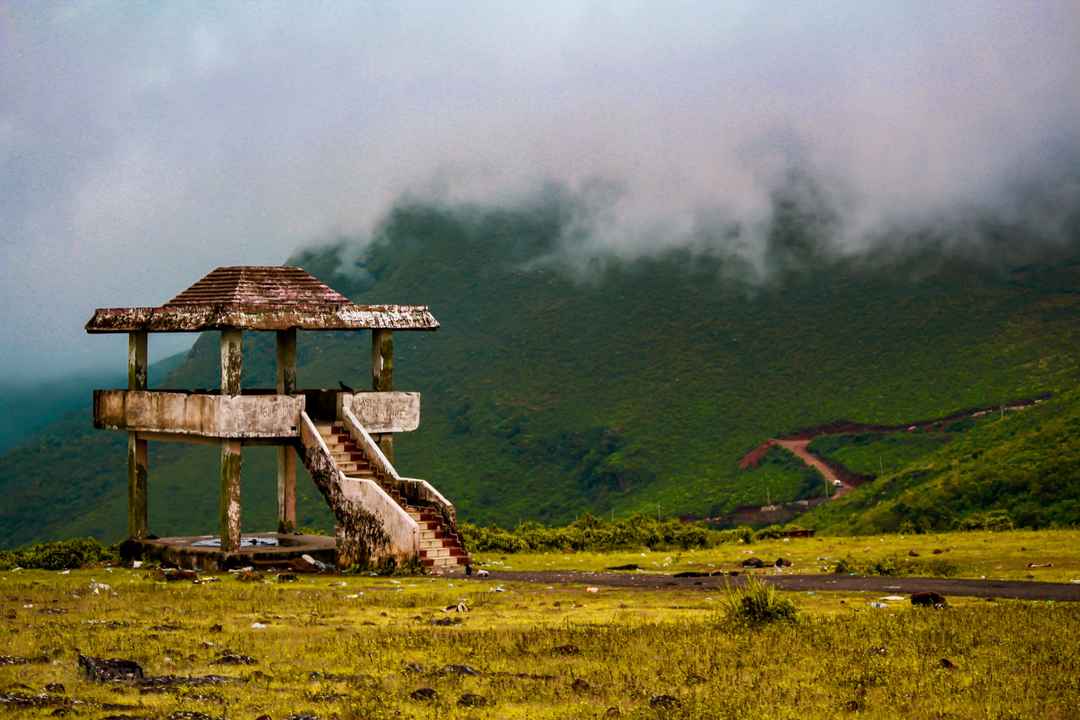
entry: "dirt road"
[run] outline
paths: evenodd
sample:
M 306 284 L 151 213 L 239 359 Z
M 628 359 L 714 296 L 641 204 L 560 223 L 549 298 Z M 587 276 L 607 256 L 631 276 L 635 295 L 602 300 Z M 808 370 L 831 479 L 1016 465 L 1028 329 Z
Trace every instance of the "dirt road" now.
M 947 596 L 1080 602 L 1080 584 L 993 580 L 898 577 L 868 577 L 841 575 L 759 575 L 762 579 L 782 590 L 799 591 L 831 591 L 852 592 L 867 591 L 885 594 L 908 594 L 919 591 L 934 591 Z M 677 577 L 670 575 L 634 572 L 608 572 L 540 571 L 536 572 L 492 571 L 483 579 L 474 575 L 464 579 L 476 582 L 524 582 L 546 584 L 575 584 L 648 590 L 679 589 L 718 590 L 729 584 L 738 585 L 745 581 L 746 575 L 735 576 Z
M 820 458 L 808 450 L 811 439 L 794 439 L 790 440 L 774 439 L 774 444 L 787 450 L 797 456 L 802 462 L 818 471 L 834 491 L 830 493 L 832 499 L 838 498 L 854 489 L 853 485 L 847 483 L 827 464 Z

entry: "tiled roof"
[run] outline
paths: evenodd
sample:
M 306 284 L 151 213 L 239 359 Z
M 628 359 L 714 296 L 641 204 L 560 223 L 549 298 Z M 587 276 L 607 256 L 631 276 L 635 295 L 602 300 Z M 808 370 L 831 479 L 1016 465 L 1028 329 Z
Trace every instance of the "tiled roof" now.
M 305 330 L 355 330 L 359 329 L 436 330 L 440 325 L 425 305 L 357 305 L 299 267 L 238 266 L 218 268 L 161 307 L 98 308 L 86 326 L 88 333 L 149 332 L 198 332 L 208 330 L 236 329 L 265 331 L 295 328 Z
M 299 267 L 279 266 L 234 266 L 230 267 L 218 267 L 168 302 L 166 306 L 183 305 L 222 305 L 226 304 L 254 306 L 259 305 L 288 306 L 305 305 L 340 305 L 349 303 L 348 298 L 329 287 Z

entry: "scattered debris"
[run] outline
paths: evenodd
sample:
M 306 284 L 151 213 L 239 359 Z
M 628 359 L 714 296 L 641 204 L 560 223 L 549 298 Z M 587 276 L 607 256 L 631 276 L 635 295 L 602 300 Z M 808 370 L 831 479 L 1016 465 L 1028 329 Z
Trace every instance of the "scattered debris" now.
M 102 592 L 110 592 L 112 589 L 110 585 L 103 583 L 98 582 L 92 578 L 89 587 L 95 595 L 99 595 Z
M 571 689 L 575 692 L 583 693 L 591 690 L 591 686 L 588 682 L 581 678 L 576 678 L 571 685 Z
M 947 658 L 941 658 L 939 662 L 940 667 L 947 670 L 952 670 L 957 668 L 957 665 Z
M 106 659 L 87 656 L 78 654 L 78 667 L 88 679 L 98 682 L 130 682 L 141 680 L 144 676 L 143 668 L 133 661 L 124 659 Z
M 477 676 L 482 674 L 477 670 L 466 664 L 447 664 L 437 673 L 441 675 Z
M 157 580 L 169 582 L 180 581 L 199 581 L 198 573 L 192 570 L 176 568 L 159 568 L 152 573 L 153 577 Z
M 760 558 L 754 557 L 744 559 L 741 563 L 741 566 L 745 568 L 761 568 L 765 566 L 765 564 Z M 666 696 L 660 696 L 663 697 L 668 697 Z
M 873 601 L 869 603 L 870 608 L 881 609 L 886 609 L 891 606 L 886 603 L 875 601 Z
M 461 695 L 457 704 L 463 707 L 486 707 L 489 703 L 488 699 L 480 695 L 472 693 L 466 693 Z
M 679 699 L 673 696 L 665 694 L 651 696 L 649 703 L 651 708 L 670 710 L 681 707 L 682 703 Z
M 1032 562 L 1027 564 L 1027 568 L 1053 568 L 1053 562 L 1043 563 L 1038 563 Z
M 299 579 L 296 574 L 291 572 L 287 572 L 283 573 L 278 573 L 276 577 L 277 582 L 281 583 L 290 582 L 295 582 Z
M 884 602 L 900 602 L 906 599 L 902 596 L 898 595 L 887 595 L 878 599 Z
M 47 683 L 45 687 L 46 692 L 53 693 L 59 693 L 61 694 L 66 692 L 65 686 L 61 683 Z
M 552 653 L 556 655 L 567 656 L 579 655 L 581 651 L 579 647 L 573 644 L 565 644 L 563 645 L 552 647 Z
M 429 624 L 435 626 L 449 626 L 460 625 L 462 622 L 461 618 L 455 617 L 442 617 L 429 620 Z
M 585 591 L 589 593 L 597 593 L 599 592 L 599 588 L 594 586 L 588 586 L 590 587 L 586 587 Z
M 0 666 L 11 665 L 21 665 L 39 663 L 46 663 L 49 661 L 47 657 L 30 657 L 16 656 L 0 655 Z
M 268 625 L 262 622 L 253 622 L 250 627 L 253 629 L 259 630 L 264 629 L 268 627 Z
M 469 607 L 464 599 L 459 601 L 456 605 L 452 605 L 444 607 L 444 612 L 453 612 L 464 613 L 469 612 Z
M 484 569 L 480 569 L 475 573 L 479 577 L 487 577 L 491 574 L 488 570 Z
M 932 607 L 937 609 L 941 609 L 948 606 L 946 598 L 937 592 L 931 591 L 916 592 L 911 594 L 910 599 L 913 606 L 924 607 Z
M 0 707 L 11 706 L 24 708 L 35 707 L 68 706 L 74 703 L 68 698 L 63 696 L 53 695 L 46 693 L 36 694 L 32 695 L 14 692 L 0 692 Z
M 409 696 L 412 700 L 424 702 L 435 702 L 438 698 L 438 694 L 435 689 L 428 687 L 422 687 L 411 692 Z
M 778 568 L 788 567 L 792 567 L 792 561 L 781 557 L 774 562 L 774 566 Z
M 210 662 L 216 665 L 250 665 L 258 663 L 255 658 L 246 655 L 228 652 L 224 652 Z

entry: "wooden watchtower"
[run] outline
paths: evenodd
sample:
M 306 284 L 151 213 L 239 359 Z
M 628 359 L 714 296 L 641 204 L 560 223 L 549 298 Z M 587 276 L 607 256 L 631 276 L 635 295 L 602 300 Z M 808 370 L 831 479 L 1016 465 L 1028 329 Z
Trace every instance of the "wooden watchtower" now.
M 437 569 L 449 569 L 468 562 L 457 534 L 455 508 L 426 481 L 400 476 L 394 466 L 393 433 L 415 430 L 419 426 L 420 394 L 393 391 L 393 331 L 433 331 L 440 326 L 426 306 L 355 304 L 298 267 L 219 267 L 162 306 L 98 309 L 85 327 L 88 333 L 128 333 L 128 389 L 94 391 L 94 427 L 128 432 L 128 536 L 134 546 L 188 566 L 223 566 L 252 559 L 244 555 L 283 555 L 325 545 L 326 539 L 296 535 L 296 457 L 301 458 L 337 520 L 336 557 L 340 566 L 389 560 L 416 561 Z M 150 441 L 211 443 L 221 445 L 219 547 L 198 538 L 152 538 L 149 531 L 147 446 Z M 296 357 L 297 331 L 369 331 L 372 349 L 372 390 L 297 389 Z M 152 390 L 148 387 L 148 336 L 156 332 L 220 332 L 220 391 Z M 243 445 L 277 445 L 278 532 L 245 538 L 241 531 L 240 475 Z M 276 333 L 277 380 L 275 389 L 241 388 L 243 331 Z

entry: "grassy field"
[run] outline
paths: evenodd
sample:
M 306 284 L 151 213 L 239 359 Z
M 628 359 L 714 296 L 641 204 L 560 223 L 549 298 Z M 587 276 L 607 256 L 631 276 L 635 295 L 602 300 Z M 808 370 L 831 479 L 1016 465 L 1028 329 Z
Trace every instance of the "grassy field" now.
M 616 552 L 532 553 L 477 553 L 477 561 L 492 568 L 511 570 L 563 570 L 596 571 L 615 566 L 637 564 L 643 572 L 671 573 L 692 570 L 740 569 L 743 560 L 756 557 L 770 565 L 781 557 L 793 563 L 784 573 L 811 574 L 834 571 L 841 560 L 861 574 L 887 574 L 976 578 L 1061 582 L 1080 581 L 1080 529 L 1033 531 L 932 533 L 911 535 L 841 536 L 762 540 L 747 544 L 728 544 L 706 549 L 650 551 L 646 548 Z
M 944 611 L 914 609 L 904 601 L 874 609 L 872 597 L 821 593 L 798 595 L 799 620 L 755 629 L 730 626 L 718 608 L 723 597 L 699 591 L 651 592 L 509 584 L 505 585 L 438 578 L 301 577 L 296 583 L 242 583 L 228 575 L 211 584 L 163 583 L 144 570 L 101 569 L 63 574 L 41 571 L 2 574 L 4 654 L 32 659 L 27 665 L 0 665 L 0 714 L 43 718 L 64 707 L 75 717 L 238 718 L 540 717 L 732 717 L 825 718 L 851 714 L 859 717 L 1072 718 L 1080 682 L 1080 638 L 1060 630 L 1080 622 L 1080 607 L 1063 604 L 960 600 Z M 218 684 L 153 687 L 91 682 L 77 671 L 77 654 L 135 660 L 149 676 L 221 676 Z M 435 691 L 433 701 L 412 698 L 423 687 Z M 243 664 L 220 664 L 225 655 L 242 656 Z M 468 612 L 443 610 L 464 602 Z
M 69 571 L 9 570 L 0 573 L 0 717 L 106 717 L 202 720 L 209 718 L 402 718 L 753 717 L 798 718 L 1073 718 L 1080 689 L 1080 636 L 1064 630 L 1080 623 L 1080 604 L 952 599 L 945 610 L 920 609 L 870 593 L 779 593 L 798 608 L 796 620 L 752 627 L 731 622 L 723 589 L 617 589 L 584 584 L 552 586 L 439 577 L 300 576 L 286 583 L 270 573 L 251 583 L 224 573 L 210 582 L 164 582 L 153 569 L 99 568 Z M 618 564 L 631 558 L 660 570 L 735 562 L 751 549 L 758 556 L 794 558 L 793 572 L 811 571 L 819 555 L 830 554 L 870 560 L 893 548 L 921 552 L 941 546 L 966 576 L 987 567 L 1003 578 L 1020 576 L 1024 559 L 1053 560 L 1055 568 L 1035 571 L 1041 579 L 1062 579 L 1080 568 L 1077 530 L 907 537 L 811 539 L 732 546 L 731 553 L 522 555 L 482 558 L 491 566 L 581 568 Z M 98 683 L 79 672 L 78 655 L 132 660 L 156 680 L 139 683 Z

